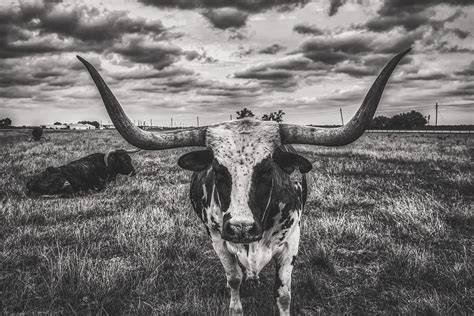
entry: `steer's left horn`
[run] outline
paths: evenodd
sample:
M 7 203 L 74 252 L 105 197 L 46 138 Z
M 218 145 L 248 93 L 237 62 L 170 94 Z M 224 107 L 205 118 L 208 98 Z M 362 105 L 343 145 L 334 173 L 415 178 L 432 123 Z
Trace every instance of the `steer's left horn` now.
M 148 132 L 141 129 L 134 125 L 132 121 L 127 117 L 120 104 L 103 79 L 97 71 L 91 64 L 78 55 L 77 57 L 85 66 L 89 72 L 99 91 L 110 118 L 118 131 L 129 143 L 141 149 L 154 150 L 193 146 L 205 146 L 205 141 L 206 127 L 199 128 L 183 129 L 165 132 Z
M 308 144 L 328 146 L 342 146 L 351 143 L 359 138 L 363 134 L 374 115 L 386 84 L 393 71 L 399 62 L 410 50 L 410 48 L 395 56 L 385 67 L 379 75 L 370 89 L 357 113 L 347 124 L 337 128 L 320 128 L 288 124 L 280 124 L 280 128 L 281 140 L 283 144 Z

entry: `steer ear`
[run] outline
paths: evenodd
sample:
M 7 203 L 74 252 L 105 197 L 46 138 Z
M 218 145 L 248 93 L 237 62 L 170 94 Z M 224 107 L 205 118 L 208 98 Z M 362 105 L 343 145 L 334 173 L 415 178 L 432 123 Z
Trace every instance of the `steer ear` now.
M 299 170 L 302 174 L 309 172 L 312 168 L 312 164 L 305 158 L 295 153 L 280 151 L 282 150 L 276 150 L 273 155 L 273 161 L 282 168 L 284 172 L 290 174 L 294 171 L 297 166 Z
M 213 154 L 211 150 L 198 150 L 200 151 L 195 151 L 185 154 L 178 159 L 178 164 L 181 168 L 192 171 L 201 171 L 205 169 L 210 165 L 214 158 Z

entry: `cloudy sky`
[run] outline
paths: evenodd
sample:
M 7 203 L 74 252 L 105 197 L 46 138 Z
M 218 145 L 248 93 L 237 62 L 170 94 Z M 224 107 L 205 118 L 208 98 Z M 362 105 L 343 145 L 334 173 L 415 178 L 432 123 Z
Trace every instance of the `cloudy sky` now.
M 133 120 L 153 120 L 154 124 L 169 125 L 171 116 L 176 124 L 194 125 L 198 114 L 202 125 L 228 120 L 231 113 L 244 107 L 250 108 L 257 116 L 282 109 L 286 112 L 285 122 L 306 124 L 336 124 L 340 122 L 339 107 L 347 120 L 353 115 L 378 73 L 391 56 L 409 47 L 413 49 L 404 59 L 392 76 L 376 115 L 389 115 L 415 110 L 430 116 L 434 124 L 434 103 L 440 103 L 439 123 L 444 124 L 474 124 L 474 1 L 470 0 L 221 0 L 153 0 L 13 1 L 6 0 L 0 2 L 0 118 L 10 117 L 15 125 L 92 120 L 109 121 L 96 88 L 85 69 L 75 56 L 81 55 L 97 67 Z

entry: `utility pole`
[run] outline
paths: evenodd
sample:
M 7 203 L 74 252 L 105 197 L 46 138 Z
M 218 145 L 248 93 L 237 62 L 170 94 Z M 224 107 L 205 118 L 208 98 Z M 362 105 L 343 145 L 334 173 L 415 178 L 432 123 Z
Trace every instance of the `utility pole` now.
M 150 120 L 150 128 L 152 128 L 153 127 L 152 120 L 151 118 Z
M 340 113 L 342 125 L 344 125 L 343 115 L 342 110 L 342 108 L 340 108 Z
M 232 120 L 232 114 L 230 114 L 230 120 Z
M 438 120 L 438 110 L 439 106 L 437 102 L 436 101 L 435 109 L 436 113 L 435 111 L 436 115 L 435 118 L 435 126 L 437 126 Z
M 173 127 L 173 118 L 171 116 L 171 127 Z
M 197 116 L 197 127 L 199 127 L 199 116 Z

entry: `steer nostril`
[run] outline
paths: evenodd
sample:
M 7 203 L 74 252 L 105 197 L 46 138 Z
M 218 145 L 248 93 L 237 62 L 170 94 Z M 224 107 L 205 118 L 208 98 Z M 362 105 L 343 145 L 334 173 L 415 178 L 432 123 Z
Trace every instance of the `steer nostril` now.
M 232 237 L 236 235 L 236 232 L 235 225 L 234 225 L 229 222 L 227 222 L 224 226 L 224 234 L 227 236 Z
M 249 230 L 248 231 L 249 235 L 254 236 L 258 235 L 259 233 L 259 228 L 257 224 L 257 223 L 254 222 L 251 226 Z

